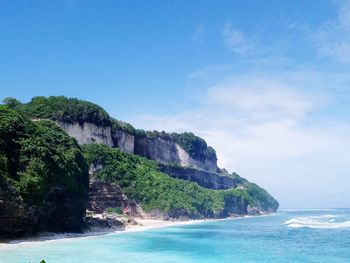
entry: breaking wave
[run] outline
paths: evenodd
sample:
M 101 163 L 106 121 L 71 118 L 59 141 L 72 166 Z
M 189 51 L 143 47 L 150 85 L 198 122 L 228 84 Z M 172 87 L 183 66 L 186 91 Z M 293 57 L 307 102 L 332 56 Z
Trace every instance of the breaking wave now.
M 342 221 L 337 219 L 338 215 L 324 215 L 320 216 L 317 216 L 301 217 L 288 220 L 283 223 L 286 225 L 292 228 L 300 228 L 307 227 L 305 228 L 324 229 L 333 229 L 346 228 L 350 228 L 350 221 Z

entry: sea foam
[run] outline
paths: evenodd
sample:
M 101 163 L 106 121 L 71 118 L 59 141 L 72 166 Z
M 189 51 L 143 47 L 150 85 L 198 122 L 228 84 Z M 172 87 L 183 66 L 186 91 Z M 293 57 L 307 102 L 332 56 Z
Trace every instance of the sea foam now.
M 321 215 L 323 216 L 318 216 L 300 217 L 291 219 L 284 222 L 285 225 L 292 228 L 301 228 L 306 227 L 304 228 L 325 229 L 333 229 L 346 228 L 350 228 L 350 221 L 342 221 L 335 219 L 339 216 L 337 215 Z

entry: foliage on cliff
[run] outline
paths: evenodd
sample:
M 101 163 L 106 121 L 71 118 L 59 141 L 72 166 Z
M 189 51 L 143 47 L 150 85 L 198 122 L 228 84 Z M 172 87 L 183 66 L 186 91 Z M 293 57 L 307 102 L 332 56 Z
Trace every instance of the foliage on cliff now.
M 180 134 L 176 133 L 172 133 L 171 136 L 175 142 L 176 142 L 185 150 L 190 154 L 190 156 L 196 159 L 201 160 L 205 160 L 206 158 L 211 159 L 217 159 L 215 150 L 211 147 L 209 146 L 208 148 L 206 141 L 190 132 L 186 132 Z
M 138 132 L 138 130 L 136 129 L 130 124 L 129 123 L 118 120 L 112 118 L 111 123 L 112 121 L 112 132 L 119 131 L 123 131 L 127 133 L 132 135 L 136 135 Z
M 67 122 L 91 122 L 96 124 L 105 126 L 111 124 L 111 120 L 107 112 L 99 106 L 90 102 L 85 101 L 74 98 L 67 98 L 63 96 L 55 96 L 45 97 L 39 96 L 41 97 L 35 97 L 28 103 L 22 103 L 13 98 L 8 98 L 4 99 L 4 103 L 9 107 L 17 111 L 19 111 L 31 118 L 44 119 L 49 119 Z
M 45 199 L 49 192 L 51 187 L 56 186 L 63 187 L 68 190 L 71 194 L 76 197 L 83 208 L 87 199 L 88 175 L 88 167 L 82 153 L 81 149 L 75 140 L 69 136 L 55 124 L 49 121 L 44 121 L 32 122 L 24 116 L 19 113 L 12 110 L 5 106 L 0 106 L 0 176 L 5 180 L 12 185 L 28 204 L 39 204 Z
M 171 140 L 177 143 L 195 159 L 205 161 L 205 159 L 216 160 L 216 152 L 212 147 L 208 146 L 204 139 L 197 136 L 190 132 L 180 133 L 171 133 L 155 131 L 147 131 L 134 128 L 131 124 L 111 118 L 103 108 L 93 103 L 73 98 L 69 98 L 62 96 L 54 96 L 46 97 L 41 96 L 35 97 L 28 103 L 23 103 L 13 98 L 5 98 L 3 103 L 10 108 L 24 114 L 30 118 L 37 119 L 49 119 L 72 123 L 73 122 L 77 122 L 81 123 L 86 122 L 90 122 L 99 125 L 112 127 L 112 132 L 120 130 L 138 137 L 146 137 L 150 139 L 156 138 L 158 137 L 167 140 Z
M 246 189 L 246 191 L 252 199 L 253 205 L 263 210 L 268 210 L 272 209 L 273 210 L 277 210 L 279 206 L 279 205 L 278 201 L 273 198 L 266 190 L 253 183 L 245 183 Z
M 196 135 L 191 132 L 177 133 L 168 133 L 164 131 L 159 132 L 155 130 L 151 131 L 147 131 L 139 129 L 136 129 L 130 125 L 125 125 L 119 125 L 120 129 L 130 133 L 136 136 L 143 137 L 150 139 L 161 138 L 165 140 L 173 141 L 179 144 L 192 158 L 203 161 L 207 159 L 212 160 L 216 160 L 217 158 L 215 150 L 211 147 L 207 145 L 206 141 L 202 138 Z
M 134 155 L 124 153 L 119 150 L 96 144 L 83 145 L 84 153 L 88 163 L 93 163 L 104 167 L 96 173 L 97 178 L 105 182 L 118 184 L 129 198 L 139 202 L 145 211 L 158 210 L 165 212 L 171 213 L 175 211 L 186 211 L 191 214 L 212 215 L 223 207 L 223 202 L 216 194 L 210 193 L 213 191 L 199 187 L 197 184 L 171 178 L 165 174 L 159 171 L 156 163 L 145 158 Z
M 216 191 L 203 188 L 194 183 L 172 178 L 158 170 L 157 163 L 139 156 L 123 153 L 118 149 L 96 144 L 83 145 L 84 155 L 88 162 L 93 164 L 99 168 L 96 173 L 96 177 L 104 182 L 118 184 L 123 190 L 129 198 L 134 200 L 141 204 L 142 208 L 146 211 L 159 210 L 174 216 L 178 215 L 181 211 L 188 215 L 194 216 L 197 215 L 213 217 L 216 216 L 227 216 L 224 213 L 226 201 L 240 204 L 240 210 L 234 211 L 237 213 L 246 213 L 246 208 L 249 203 L 252 207 L 260 202 L 264 203 L 266 200 L 259 200 L 256 198 L 266 198 L 260 194 L 260 189 L 254 189 L 258 192 L 252 195 L 245 189 L 250 184 L 247 182 L 242 189 L 218 190 Z

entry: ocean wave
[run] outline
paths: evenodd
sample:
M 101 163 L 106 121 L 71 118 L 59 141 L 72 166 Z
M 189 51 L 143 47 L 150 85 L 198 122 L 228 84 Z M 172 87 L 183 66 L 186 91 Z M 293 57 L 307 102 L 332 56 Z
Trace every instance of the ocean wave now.
M 292 228 L 301 228 L 306 227 L 304 228 L 325 229 L 333 229 L 346 228 L 350 228 L 350 221 L 340 221 L 336 219 L 339 215 L 324 215 L 320 216 L 316 216 L 304 217 L 295 218 L 285 221 L 284 224 Z
M 295 209 L 279 209 L 280 211 L 285 212 L 295 212 L 312 211 L 338 211 L 341 209 L 335 208 L 303 208 L 297 209 L 297 208 Z

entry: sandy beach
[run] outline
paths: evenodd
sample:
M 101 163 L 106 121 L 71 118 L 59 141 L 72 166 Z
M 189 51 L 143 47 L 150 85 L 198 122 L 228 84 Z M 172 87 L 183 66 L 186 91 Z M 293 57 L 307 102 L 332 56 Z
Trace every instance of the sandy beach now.
M 74 239 L 79 238 L 90 238 L 103 235 L 108 235 L 121 234 L 131 232 L 137 232 L 166 227 L 171 226 L 176 226 L 193 224 L 211 221 L 224 220 L 222 219 L 208 219 L 198 220 L 176 221 L 169 221 L 156 219 L 133 218 L 138 223 L 135 225 L 131 224 L 127 224 L 124 229 L 111 229 L 105 228 L 93 229 L 92 231 L 88 231 L 84 233 L 42 233 L 36 236 L 16 239 L 5 241 L 0 241 L 0 249 L 8 249 L 15 248 L 21 246 L 30 246 L 40 242 L 54 242 L 58 241 Z
M 23 246 L 27 246 L 34 245 L 41 242 L 52 242 L 75 239 L 80 238 L 92 238 L 97 236 L 108 235 L 114 235 L 127 233 L 132 232 L 138 232 L 172 226 L 178 226 L 196 224 L 207 222 L 230 220 L 234 220 L 254 217 L 259 216 L 268 216 L 272 214 L 265 214 L 263 215 L 250 215 L 240 216 L 218 219 L 203 219 L 193 220 L 177 221 L 163 220 L 151 218 L 133 218 L 138 224 L 126 224 L 125 228 L 116 229 L 104 228 L 98 228 L 92 229 L 83 233 L 42 233 L 35 236 L 16 239 L 5 241 L 0 241 L 0 250 L 5 249 L 9 249 L 18 247 Z

